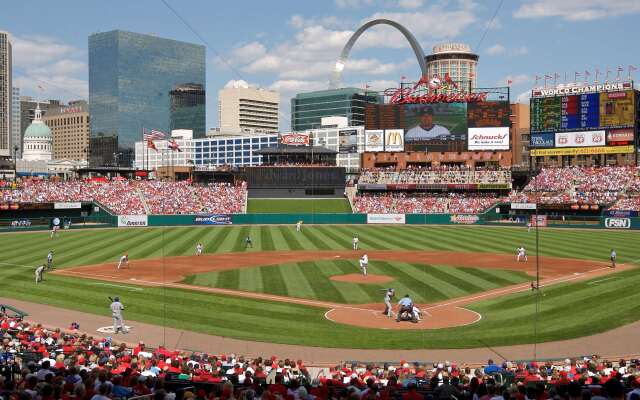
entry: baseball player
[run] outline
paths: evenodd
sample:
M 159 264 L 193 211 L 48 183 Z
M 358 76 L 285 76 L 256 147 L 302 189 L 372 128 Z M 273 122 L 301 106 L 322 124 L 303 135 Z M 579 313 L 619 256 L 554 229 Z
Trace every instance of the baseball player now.
M 43 273 L 45 269 L 45 265 L 43 264 L 36 268 L 35 273 L 35 282 L 36 284 L 42 281 L 43 281 Z
M 393 316 L 392 306 L 391 301 L 394 296 L 395 292 L 393 288 L 387 288 L 385 294 L 384 299 L 385 309 L 384 313 L 387 317 L 392 318 Z
M 527 223 L 527 232 L 530 232 L 532 227 L 532 225 L 530 221 Z
M 367 275 L 368 260 L 368 256 L 369 255 L 365 254 L 360 258 L 359 262 L 360 268 L 363 275 L 364 276 L 366 277 Z
M 117 266 L 117 270 L 118 270 L 122 267 L 129 267 L 128 258 L 128 253 L 125 253 L 120 259 L 118 264 Z
M 418 307 L 414 305 L 413 308 L 413 313 L 414 317 L 418 323 L 419 322 L 421 321 L 422 312 Z
M 518 263 L 519 262 L 522 260 L 525 262 L 529 261 L 528 260 L 524 246 L 522 246 L 517 249 L 517 255 L 516 259 Z
M 113 321 L 113 325 L 114 335 L 121 331 L 126 334 L 127 332 L 124 323 L 122 312 L 124 308 L 123 304 L 120 302 L 119 297 L 116 296 L 114 299 L 109 298 L 112 302 L 110 308 L 112 313 Z
M 616 266 L 616 259 L 617 255 L 615 249 L 611 249 L 610 257 L 611 263 L 611 268 L 615 268 Z
M 249 247 L 253 248 L 252 241 L 250 237 L 251 236 L 246 236 L 245 241 L 245 249 Z
M 353 250 L 358 250 L 359 248 L 359 240 L 358 236 L 354 236 L 352 240 L 352 244 Z
M 47 255 L 47 270 L 49 270 L 53 268 L 53 251 L 50 250 Z
M 50 236 L 50 238 L 54 238 L 52 237 L 57 236 L 58 226 L 56 225 L 55 224 L 52 228 Z
M 203 245 L 200 243 L 199 242 L 196 246 L 196 255 L 199 256 L 202 254 L 203 250 Z
M 297 232 L 301 232 L 301 229 L 303 221 L 301 220 L 296 223 L 296 230 Z

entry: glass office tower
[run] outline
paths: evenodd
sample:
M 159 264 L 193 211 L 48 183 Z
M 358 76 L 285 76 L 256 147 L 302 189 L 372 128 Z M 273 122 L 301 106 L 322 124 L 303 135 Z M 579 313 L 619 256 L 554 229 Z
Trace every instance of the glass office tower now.
M 206 132 L 205 125 L 205 116 L 206 110 L 205 103 L 205 91 L 202 85 L 198 84 L 187 84 L 180 85 L 170 92 L 170 129 L 192 129 L 195 138 L 204 137 Z
M 184 86 L 197 85 L 204 93 L 205 87 L 205 46 L 119 30 L 89 35 L 89 101 L 91 120 L 91 135 L 117 136 L 119 149 L 124 154 L 120 159 L 120 165 L 130 165 L 131 161 L 126 155 L 132 154 L 134 142 L 141 140 L 142 130 L 159 130 L 169 135 L 171 129 L 172 93 Z M 205 114 L 195 106 L 191 115 L 180 115 L 180 129 L 192 129 L 195 137 L 205 137 Z M 204 111 L 204 95 L 199 100 Z

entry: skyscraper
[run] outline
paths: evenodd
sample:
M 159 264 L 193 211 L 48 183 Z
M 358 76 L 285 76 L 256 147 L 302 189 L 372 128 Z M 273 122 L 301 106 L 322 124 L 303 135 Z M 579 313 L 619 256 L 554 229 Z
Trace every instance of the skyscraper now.
M 469 88 L 476 88 L 477 78 L 476 70 L 479 57 L 477 54 L 473 54 L 469 45 L 461 43 L 445 43 L 433 47 L 433 53 L 425 57 L 426 64 L 429 77 L 437 76 L 443 79 L 448 75 L 454 82 L 462 84 L 465 90 L 469 90 Z
M 233 132 L 241 132 L 247 129 L 257 131 L 269 133 L 278 132 L 279 122 L 279 93 L 276 91 L 249 87 L 247 83 L 243 81 L 231 81 L 222 89 L 218 93 L 219 122 L 221 130 Z
M 13 151 L 12 156 L 15 156 L 17 160 L 21 157 L 22 151 L 21 119 L 20 89 L 17 87 L 12 87 L 12 105 L 11 128 L 12 143 Z
M 192 129 L 194 137 L 201 137 L 205 136 L 206 130 L 205 121 L 206 109 L 205 92 L 204 87 L 200 84 L 186 84 L 180 85 L 170 92 L 170 130 L 179 129 Z
M 12 50 L 11 43 L 8 32 L 0 31 L 0 157 L 13 157 L 11 134 L 12 99 Z
M 365 90 L 354 88 L 342 88 L 340 89 L 333 89 L 304 93 L 300 93 L 291 99 L 291 127 L 292 131 L 301 131 L 320 127 L 322 117 L 339 116 L 348 117 L 348 126 L 353 126 L 364 125 L 365 113 L 365 105 L 368 103 L 374 103 L 378 102 L 377 92 L 372 91 L 366 92 Z
M 205 87 L 205 46 L 119 30 L 94 34 L 89 37 L 89 103 L 91 118 L 91 135 L 117 136 L 119 149 L 122 154 L 119 158 L 121 165 L 131 164 L 134 142 L 141 139 L 143 129 L 156 129 L 168 134 L 171 127 L 171 105 L 172 93 L 182 86 L 199 87 L 204 93 Z M 194 109 L 193 115 L 189 119 L 182 115 L 180 128 L 193 130 L 196 137 L 204 137 L 205 114 L 196 110 L 200 107 L 204 108 L 204 99 L 198 96 L 198 101 L 203 100 Z

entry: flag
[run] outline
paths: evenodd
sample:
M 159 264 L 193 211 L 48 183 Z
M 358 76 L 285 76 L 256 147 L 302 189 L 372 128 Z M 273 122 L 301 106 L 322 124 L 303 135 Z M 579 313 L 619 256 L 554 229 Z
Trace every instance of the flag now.
M 545 79 L 553 79 L 553 77 L 549 75 L 546 75 L 545 73 Z
M 158 150 L 154 143 L 152 139 L 147 139 L 147 147 L 152 149 L 156 151 L 157 152 Z
M 590 76 L 590 72 L 587 70 L 585 70 L 584 73 L 585 76 Z
M 143 139 L 146 140 L 152 139 L 153 140 L 157 140 L 164 139 L 165 135 L 163 132 L 155 130 L 151 130 L 150 133 L 143 133 Z
M 638 69 L 638 68 L 633 65 L 629 65 L 629 69 L 630 71 L 634 71 Z
M 458 87 L 456 83 L 453 81 L 448 73 L 446 73 L 445 76 L 445 82 L 452 85 L 452 86 L 456 88 Z
M 407 79 L 406 76 L 401 76 L 401 80 L 403 80 Z
M 622 66 L 618 66 L 617 71 L 619 72 L 623 72 L 623 70 L 624 70 Z
M 514 82 L 510 79 L 508 80 L 507 81 L 507 85 L 509 86 Z
M 181 152 L 183 151 L 179 148 L 179 146 L 175 140 L 176 139 L 172 139 L 168 141 L 168 146 L 172 151 L 176 151 Z

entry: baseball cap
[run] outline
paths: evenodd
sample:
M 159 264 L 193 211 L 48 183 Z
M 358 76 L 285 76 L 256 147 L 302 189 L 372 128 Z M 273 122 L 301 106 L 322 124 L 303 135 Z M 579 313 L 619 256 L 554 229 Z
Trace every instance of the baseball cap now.
M 432 115 L 433 117 L 434 113 L 433 108 L 428 106 L 424 106 L 426 107 L 422 107 L 419 111 L 419 115 Z

